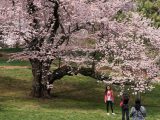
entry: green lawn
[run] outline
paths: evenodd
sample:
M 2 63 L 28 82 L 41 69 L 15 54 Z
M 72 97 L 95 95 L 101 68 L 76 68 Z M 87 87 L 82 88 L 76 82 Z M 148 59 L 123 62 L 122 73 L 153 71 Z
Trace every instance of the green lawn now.
M 2 48 L 4 49 L 0 49 L 0 52 L 9 53 L 14 53 L 23 51 L 23 49 L 21 48 Z
M 75 76 L 67 76 L 60 80 L 55 83 L 54 90 L 53 92 L 55 97 L 51 99 L 32 99 L 29 95 L 30 90 L 31 86 L 31 82 L 32 78 L 30 69 L 18 68 L 20 69 L 0 69 L 0 120 L 112 120 L 110 119 L 117 120 L 121 120 L 121 112 L 119 106 L 119 99 L 121 98 L 116 97 L 115 110 L 116 116 L 107 116 L 104 103 L 103 104 L 103 99 L 104 85 L 97 84 L 95 80 L 88 77 L 85 77 L 81 75 Z M 143 102 L 146 106 L 148 115 L 147 120 L 160 120 L 160 107 L 159 103 L 160 97 L 160 85 L 156 85 L 156 89 L 154 89 L 151 93 L 147 93 L 143 95 Z M 129 103 L 133 105 L 133 102 Z M 132 99 L 131 101 L 133 101 L 133 97 Z
M 9 63 L 8 59 L 4 58 L 0 58 L 0 66 L 29 66 L 31 64 L 27 61 L 21 61 L 17 60 L 11 61 Z
M 30 66 L 30 65 L 29 61 L 22 61 L 18 60 L 10 61 L 9 63 L 8 59 L 9 61 L 9 54 L 11 53 L 20 52 L 24 49 L 18 48 L 6 48 L 4 49 L 0 49 L 0 66 Z

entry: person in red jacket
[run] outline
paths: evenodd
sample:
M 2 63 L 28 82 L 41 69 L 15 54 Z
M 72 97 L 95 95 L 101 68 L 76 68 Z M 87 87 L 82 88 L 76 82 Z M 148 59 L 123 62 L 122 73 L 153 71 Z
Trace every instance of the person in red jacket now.
M 109 104 L 111 108 L 111 110 L 113 115 L 115 115 L 115 113 L 113 111 L 113 106 L 114 100 L 113 91 L 110 86 L 107 86 L 105 91 L 104 100 L 105 104 L 106 102 L 107 115 L 109 115 Z

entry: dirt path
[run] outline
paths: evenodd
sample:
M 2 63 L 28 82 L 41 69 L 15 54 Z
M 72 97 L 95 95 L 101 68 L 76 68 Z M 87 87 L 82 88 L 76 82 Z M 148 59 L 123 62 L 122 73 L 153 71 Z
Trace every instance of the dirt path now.
M 32 68 L 29 66 L 0 66 L 0 68 L 7 69 L 13 69 L 26 68 Z

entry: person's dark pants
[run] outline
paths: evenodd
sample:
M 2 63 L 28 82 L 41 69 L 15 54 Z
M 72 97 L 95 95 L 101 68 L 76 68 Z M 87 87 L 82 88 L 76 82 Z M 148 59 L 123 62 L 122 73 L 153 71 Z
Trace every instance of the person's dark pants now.
M 106 104 L 106 108 L 108 113 L 109 111 L 109 104 L 110 106 L 113 114 L 113 105 L 112 101 L 107 101 Z
M 123 108 L 122 106 L 122 120 L 125 120 L 125 116 L 126 116 L 126 120 L 129 120 L 129 108 Z

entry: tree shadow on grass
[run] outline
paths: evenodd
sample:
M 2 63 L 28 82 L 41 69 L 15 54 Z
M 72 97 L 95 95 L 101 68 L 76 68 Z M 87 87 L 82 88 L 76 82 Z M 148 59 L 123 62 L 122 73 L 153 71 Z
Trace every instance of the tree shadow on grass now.
M 11 90 L 9 91 L 16 90 L 24 90 L 22 91 L 28 90 L 28 88 L 31 84 L 30 85 L 30 81 L 19 79 L 17 79 L 9 77 L 4 76 L 0 76 L 0 89 L 5 90 Z
M 24 80 L 20 79 L 16 79 L 9 77 L 0 77 L 0 99 L 1 103 L 8 101 L 24 102 L 25 105 L 25 101 L 33 102 L 38 105 L 42 107 L 40 108 L 55 109 L 82 109 L 87 110 L 104 109 L 105 111 L 105 105 L 103 101 L 104 90 L 103 86 L 101 86 L 97 85 L 96 81 L 90 80 L 88 82 L 88 80 L 81 82 L 76 82 L 61 80 L 56 84 L 55 83 L 55 87 L 53 90 L 53 97 L 50 99 L 41 99 L 31 98 L 29 95 L 30 90 L 31 86 L 31 81 Z
M 65 82 L 65 83 L 62 88 L 62 85 L 60 84 L 62 83 L 54 85 L 57 87 L 53 94 L 53 96 L 57 96 L 50 99 L 37 99 L 33 98 L 33 100 L 37 100 L 37 103 L 35 104 L 39 104 L 42 108 L 46 108 L 57 109 L 55 108 L 62 109 L 90 109 L 102 107 L 103 93 L 102 94 L 98 91 L 96 89 L 97 86 L 96 85 L 91 83 L 92 84 L 85 85 L 86 83 L 79 83 Z M 25 101 L 30 100 L 30 102 L 32 102 L 32 98 L 29 95 L 29 94 L 31 87 L 31 81 L 24 80 L 20 79 L 15 79 L 10 77 L 0 76 L 0 99 L 1 103 L 12 100 L 20 101 Z M 98 106 L 100 107 L 95 107 Z
M 81 109 L 90 110 L 101 109 L 105 109 L 105 105 L 103 101 L 104 91 L 104 90 L 103 86 L 99 86 L 96 82 L 96 80 L 87 80 L 82 82 L 78 82 L 73 80 L 73 82 L 67 82 L 60 80 L 59 82 L 55 84 L 54 90 L 52 95 L 54 96 L 52 102 L 46 106 L 47 107 L 53 109 L 57 109 L 55 108 L 62 109 Z M 42 105 L 42 107 L 45 107 L 45 106 Z
M 60 85 L 64 83 L 56 84 L 57 88 L 55 88 L 54 93 L 56 95 L 60 98 L 63 99 L 70 99 L 80 101 L 94 102 L 98 103 L 103 101 L 104 92 L 104 88 L 101 84 L 101 86 L 96 83 L 96 80 L 85 80 L 82 82 L 65 82 L 64 86 Z
M 103 101 L 104 90 L 104 86 L 100 85 L 97 84 L 96 81 L 92 80 L 87 80 L 82 82 L 66 81 L 60 80 L 59 82 L 55 83 L 54 91 L 53 92 L 53 96 L 57 96 L 50 99 L 38 99 L 29 97 L 29 94 L 31 86 L 31 81 L 24 80 L 20 79 L 16 79 L 9 77 L 1 77 L 0 75 L 0 100 L 0 104 L 6 101 L 13 100 L 17 102 L 21 102 L 25 104 L 32 104 L 39 105 L 41 109 L 42 108 L 49 109 L 63 109 L 68 109 L 97 110 L 104 110 L 105 112 L 105 105 Z M 119 103 L 119 98 L 116 98 L 116 103 L 115 103 L 118 114 L 120 114 Z M 152 109 L 155 111 L 159 108 L 151 108 L 153 107 L 151 106 L 147 106 L 148 109 Z M 156 112 L 151 113 L 153 114 L 157 114 Z M 10 92 L 14 92 L 11 95 Z M 29 103 L 26 102 L 30 101 L 29 102 Z M 20 95 L 15 95 L 18 94 Z
M 7 100 L 15 98 L 16 99 L 15 97 L 24 97 L 29 95 L 30 88 L 31 86 L 30 81 L 20 79 L 16 79 L 9 77 L 0 76 L 0 100 L 2 101 L 3 99 Z

